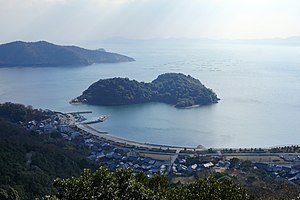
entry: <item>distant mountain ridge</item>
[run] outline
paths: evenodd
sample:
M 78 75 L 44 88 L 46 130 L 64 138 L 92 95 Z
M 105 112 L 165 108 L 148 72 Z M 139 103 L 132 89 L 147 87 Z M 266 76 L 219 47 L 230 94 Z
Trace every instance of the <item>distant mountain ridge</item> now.
M 129 44 L 155 46 L 159 45 L 164 46 L 184 46 L 182 47 L 189 46 L 187 47 L 204 45 L 227 44 L 235 44 L 258 45 L 267 45 L 290 46 L 300 46 L 300 36 L 292 36 L 290 37 L 266 38 L 250 39 L 244 38 L 246 39 L 225 39 L 227 38 L 222 39 L 206 38 L 202 37 L 198 38 L 161 38 L 141 39 L 137 39 L 117 37 L 113 37 L 102 40 L 96 41 L 91 42 L 93 43 L 97 43 L 101 42 L 103 44 L 120 44 L 125 45 Z
M 134 61 L 134 59 L 130 57 L 115 53 L 108 52 L 101 50 L 90 50 L 75 46 L 63 46 L 57 45 L 44 41 L 34 42 L 30 42 L 16 41 L 0 45 L 0 66 L 10 67 L 11 66 L 79 66 L 90 65 L 96 63 L 108 63 L 127 62 Z

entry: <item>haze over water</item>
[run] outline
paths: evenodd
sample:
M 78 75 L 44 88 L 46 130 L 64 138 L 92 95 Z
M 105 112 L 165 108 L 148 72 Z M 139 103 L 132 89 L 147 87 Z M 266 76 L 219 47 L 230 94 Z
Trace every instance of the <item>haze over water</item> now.
M 300 140 L 300 47 L 283 46 L 243 45 L 218 44 L 210 45 L 172 45 L 107 45 L 102 47 L 110 51 L 121 53 L 135 58 L 136 62 L 112 64 L 98 64 L 82 67 L 59 67 L 40 68 L 36 67 L 24 68 L 19 67 L 9 68 L 0 68 L 0 102 L 10 101 L 45 109 L 61 111 L 69 111 L 92 110 L 94 114 L 86 115 L 90 120 L 96 118 L 100 115 L 106 114 L 110 115 L 109 119 L 103 123 L 95 124 L 94 127 L 103 131 L 107 131 L 111 134 L 125 138 L 144 142 L 185 146 L 196 146 L 200 144 L 206 147 L 267 147 L 285 144 L 298 144 Z M 221 100 L 218 104 L 191 109 L 178 109 L 166 104 L 156 103 L 111 107 L 80 105 L 71 105 L 67 102 L 79 95 L 90 85 L 101 78 L 126 77 L 146 82 L 152 81 L 160 74 L 167 72 L 179 72 L 191 75 L 216 92 Z

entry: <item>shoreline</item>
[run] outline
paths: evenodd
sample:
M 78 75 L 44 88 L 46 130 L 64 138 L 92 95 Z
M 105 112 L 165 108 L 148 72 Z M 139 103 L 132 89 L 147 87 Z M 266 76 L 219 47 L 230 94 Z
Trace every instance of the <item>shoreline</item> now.
M 159 151 L 168 150 L 175 150 L 173 151 L 181 150 L 185 151 L 188 150 L 203 151 L 208 149 L 212 149 L 216 151 L 221 151 L 225 149 L 239 150 L 240 149 L 250 149 L 251 147 L 219 147 L 213 147 L 207 148 L 202 145 L 200 145 L 193 147 L 189 146 L 185 146 L 169 145 L 152 143 L 142 142 L 132 140 L 113 135 L 109 133 L 104 131 L 100 131 L 94 128 L 87 124 L 76 124 L 78 125 L 74 125 L 79 129 L 92 135 L 98 137 L 103 140 L 103 139 L 109 142 L 116 143 L 122 146 L 125 146 L 131 148 L 133 147 L 138 148 L 145 148 L 151 150 L 155 149 L 155 150 Z M 256 147 L 257 149 L 268 150 L 272 149 L 273 148 L 291 146 L 297 146 L 300 144 L 287 144 L 285 145 L 276 145 L 268 147 Z
M 71 124 L 69 121 L 69 125 L 72 125 L 81 130 L 87 133 L 97 137 L 108 142 L 110 142 L 120 146 L 131 148 L 139 148 L 144 150 L 146 149 L 150 151 L 156 150 L 157 151 L 195 151 L 193 152 L 208 150 L 220 151 L 225 150 L 232 150 L 234 151 L 242 149 L 259 149 L 267 151 L 273 148 L 276 148 L 290 146 L 299 146 L 299 144 L 286 144 L 276 145 L 261 147 L 211 147 L 205 147 L 201 144 L 194 147 L 188 146 L 170 145 L 155 143 L 142 142 L 124 138 L 118 136 L 112 135 L 109 133 L 105 131 L 100 131 L 92 127 L 88 124 L 84 123 L 77 124 L 76 125 L 74 120 L 71 116 Z M 82 114 L 85 113 L 89 113 L 93 111 L 83 111 L 85 112 L 80 112 L 64 113 L 70 116 L 69 117 L 74 113 Z M 196 108 L 202 105 L 193 105 L 192 108 Z M 186 107 L 182 109 L 187 109 L 192 107 Z
M 256 151 L 239 150 L 238 148 L 229 150 L 230 151 L 223 151 L 225 150 L 220 148 L 218 149 L 207 149 L 200 145 L 194 148 L 188 147 L 171 146 L 167 145 L 156 144 L 152 144 L 135 141 L 122 138 L 99 131 L 93 128 L 86 124 L 79 124 L 75 126 L 86 134 L 95 138 L 99 140 L 119 147 L 120 148 L 126 148 L 131 150 L 129 151 L 137 152 L 139 155 L 153 159 L 166 161 L 167 159 L 170 163 L 170 166 L 172 166 L 176 159 L 180 156 L 196 156 L 194 155 L 203 156 L 220 156 L 226 158 L 236 157 L 236 158 L 248 160 L 265 163 L 270 162 L 270 157 L 276 157 L 276 159 L 281 159 L 284 157 L 296 156 L 299 157 L 300 153 L 296 152 L 274 152 L 270 151 L 271 147 L 267 148 L 261 148 Z M 292 162 L 284 160 L 284 161 L 274 163 L 281 164 L 286 164 L 290 165 Z M 262 161 L 262 159 L 266 160 L 268 161 Z M 170 171 L 171 167 L 167 170 Z
M 95 136 L 108 141 L 129 147 L 132 147 L 145 149 L 162 151 L 166 150 L 171 151 L 178 151 L 185 150 L 185 149 L 198 151 L 201 150 L 206 150 L 203 146 L 199 145 L 198 147 L 186 147 L 171 145 L 155 144 L 143 142 L 140 142 L 123 138 L 117 136 L 111 135 L 110 134 L 106 132 L 102 132 L 95 129 L 87 124 L 80 124 L 76 125 L 76 127 L 81 130 Z

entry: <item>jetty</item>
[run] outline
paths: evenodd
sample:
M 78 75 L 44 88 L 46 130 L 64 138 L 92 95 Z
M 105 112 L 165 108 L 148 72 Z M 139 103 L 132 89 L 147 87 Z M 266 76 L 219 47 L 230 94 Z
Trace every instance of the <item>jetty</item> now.
M 92 121 L 81 123 L 83 124 L 87 124 L 85 125 L 89 124 L 93 124 L 96 123 L 103 122 L 107 119 L 108 119 L 109 116 L 107 115 L 102 115 L 104 116 L 101 116 L 97 119 Z
M 93 112 L 91 111 L 78 111 L 74 112 L 69 112 L 64 114 L 74 114 L 72 115 L 77 114 L 89 114 Z

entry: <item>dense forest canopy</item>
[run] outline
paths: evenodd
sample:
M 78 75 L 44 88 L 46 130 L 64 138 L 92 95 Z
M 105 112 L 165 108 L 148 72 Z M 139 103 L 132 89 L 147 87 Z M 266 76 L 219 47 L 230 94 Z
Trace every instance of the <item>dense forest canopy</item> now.
M 189 76 L 179 73 L 168 73 L 157 76 L 158 78 L 149 83 L 140 82 L 126 78 L 120 78 L 102 79 L 93 84 L 86 90 L 85 90 L 81 96 L 73 100 L 72 102 L 80 102 L 98 105 L 122 105 L 152 102 L 160 102 L 174 105 L 177 107 L 187 107 L 195 105 L 205 105 L 217 103 L 219 99 L 215 93 L 211 89 L 207 88 L 198 80 L 188 75 Z

